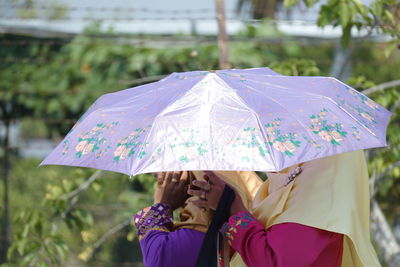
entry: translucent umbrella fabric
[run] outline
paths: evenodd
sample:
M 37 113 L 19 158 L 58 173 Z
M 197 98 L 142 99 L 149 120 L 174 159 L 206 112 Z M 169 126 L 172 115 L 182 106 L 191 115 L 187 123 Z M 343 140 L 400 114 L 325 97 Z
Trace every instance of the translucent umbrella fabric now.
M 42 163 L 89 167 L 119 172 L 131 175 L 142 173 L 178 170 L 232 170 L 277 171 L 298 163 L 339 153 L 382 146 L 386 146 L 386 129 L 391 113 L 364 95 L 349 86 L 334 78 L 328 77 L 283 76 L 267 68 L 238 70 L 198 71 L 182 73 L 174 73 L 157 82 L 101 96 L 76 124 L 67 136 Z

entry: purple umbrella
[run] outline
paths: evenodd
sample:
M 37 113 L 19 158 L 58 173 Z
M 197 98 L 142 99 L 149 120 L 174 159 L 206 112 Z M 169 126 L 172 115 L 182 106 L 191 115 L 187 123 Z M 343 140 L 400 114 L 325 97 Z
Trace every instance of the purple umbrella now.
M 391 113 L 364 95 L 336 79 L 329 77 L 315 77 L 283 76 L 267 68 L 240 69 L 173 73 L 160 81 L 101 96 L 76 124 L 67 136 L 41 164 L 53 164 L 79 166 L 108 170 L 134 175 L 141 173 L 178 170 L 232 170 L 279 171 L 289 166 L 322 157 L 356 150 L 386 146 L 386 129 Z

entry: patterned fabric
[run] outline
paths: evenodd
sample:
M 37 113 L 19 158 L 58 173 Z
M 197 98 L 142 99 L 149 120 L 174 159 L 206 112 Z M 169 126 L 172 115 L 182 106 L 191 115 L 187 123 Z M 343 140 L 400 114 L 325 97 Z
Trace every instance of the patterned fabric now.
M 240 257 L 234 256 L 230 262 L 230 266 L 240 266 L 255 267 L 264 266 L 285 267 L 292 266 L 301 267 L 312 266 L 335 267 L 341 267 L 343 248 L 343 235 L 295 223 L 287 223 L 277 224 L 267 229 L 247 212 L 241 212 L 230 217 L 229 221 L 224 226 L 221 230 L 223 233 L 232 249 L 238 253 Z M 220 266 L 227 267 L 229 264 L 222 264 L 220 259 Z
M 137 229 L 138 233 L 139 240 L 143 239 L 150 231 L 155 230 L 169 232 L 173 224 L 172 212 L 169 206 L 161 203 L 157 203 L 146 209 L 144 209 L 133 216 L 134 222 Z
M 230 217 L 228 221 L 222 226 L 220 231 L 224 237 L 230 244 L 232 240 L 233 240 L 235 235 L 238 231 L 236 230 L 240 229 L 244 230 L 256 219 L 247 211 L 242 211 Z

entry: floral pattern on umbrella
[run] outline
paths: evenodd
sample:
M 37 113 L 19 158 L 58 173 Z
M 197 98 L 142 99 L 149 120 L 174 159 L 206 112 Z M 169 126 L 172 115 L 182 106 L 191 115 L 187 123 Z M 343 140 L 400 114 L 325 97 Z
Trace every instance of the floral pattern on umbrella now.
M 107 142 L 107 138 L 105 138 L 105 132 L 110 130 L 115 126 L 119 125 L 119 122 L 113 122 L 108 124 L 102 123 L 96 124 L 91 130 L 78 135 L 78 143 L 75 147 L 76 155 L 77 158 L 81 158 L 83 156 L 96 151 L 99 150 L 96 156 L 97 158 L 102 156 L 111 146 L 107 146 L 105 149 L 101 150 L 99 148 Z
M 354 96 L 356 100 L 362 103 L 375 110 L 379 110 L 380 109 L 378 104 L 373 101 L 365 96 L 366 95 L 363 95 L 358 92 L 357 92 L 351 88 L 346 86 L 345 88 L 348 92 Z
M 329 110 L 327 109 L 323 109 L 318 113 L 310 116 L 311 122 L 312 123 L 310 127 L 313 133 L 318 135 L 322 140 L 329 142 L 334 145 L 341 145 L 341 143 L 346 136 L 347 132 L 343 130 L 343 124 L 337 122 L 329 124 L 327 117 Z
M 276 150 L 283 153 L 287 156 L 294 156 L 294 154 L 297 149 L 301 145 L 301 141 L 297 140 L 297 134 L 293 132 L 283 133 L 281 131 L 280 126 L 283 119 L 281 118 L 275 118 L 273 121 L 264 125 L 266 130 L 267 136 L 267 140 L 272 147 Z
M 119 162 L 128 158 L 135 154 L 139 146 L 143 145 L 143 142 L 137 140 L 150 128 L 148 127 L 144 128 L 138 128 L 131 132 L 130 135 L 118 140 L 115 151 L 114 152 L 114 161 L 118 163 Z M 145 151 L 142 151 L 138 154 L 138 158 L 142 158 L 146 153 Z
M 171 170 L 233 170 L 278 171 L 298 163 L 349 151 L 386 146 L 386 129 L 391 113 L 359 92 L 336 79 L 328 77 L 305 77 L 280 75 L 266 68 L 243 70 L 199 71 L 183 73 L 174 73 L 157 82 L 103 95 L 91 107 L 82 117 L 67 136 L 41 164 L 57 164 L 97 168 L 134 175 L 141 173 Z
M 250 154 L 258 154 L 264 157 L 268 154 L 270 153 L 267 148 L 265 144 L 265 143 L 260 140 L 259 141 L 258 134 L 257 136 L 258 130 L 254 127 L 247 127 L 243 129 L 242 130 L 238 136 L 231 142 L 230 142 L 233 149 L 239 149 L 243 151 L 247 151 L 247 153 L 242 153 L 244 154 L 241 158 L 242 161 L 246 161 L 249 162 L 251 158 L 247 155 Z
M 181 130 L 181 136 L 177 137 L 173 137 L 170 143 L 169 142 L 169 147 L 177 153 L 179 154 L 178 159 L 183 162 L 187 162 L 195 160 L 200 156 L 204 156 L 205 153 L 208 152 L 207 148 L 208 141 L 201 137 L 198 130 L 191 128 L 185 128 Z
M 368 111 L 361 107 L 361 106 L 348 103 L 345 100 L 341 95 L 337 95 L 337 102 L 340 106 L 352 111 L 354 114 L 358 116 L 358 118 L 362 123 L 364 127 L 369 129 L 373 126 L 377 124 L 377 122 L 373 115 Z M 374 109 L 374 105 L 370 104 L 372 105 L 366 104 L 372 102 L 368 98 L 368 102 L 363 100 L 362 104 L 363 103 L 372 109 L 373 107 Z M 360 100 L 366 97 L 358 97 L 356 98 Z

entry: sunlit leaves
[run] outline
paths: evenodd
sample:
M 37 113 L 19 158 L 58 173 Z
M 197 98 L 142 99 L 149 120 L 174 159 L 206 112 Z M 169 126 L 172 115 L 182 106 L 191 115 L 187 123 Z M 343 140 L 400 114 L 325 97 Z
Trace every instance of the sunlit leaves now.
M 99 95 L 131 86 L 131 82 L 139 78 L 179 71 L 201 69 L 215 69 L 218 65 L 218 50 L 216 45 L 198 45 L 190 47 L 147 48 L 116 44 L 83 36 L 64 46 L 57 52 L 45 47 L 35 47 L 32 53 L 43 56 L 49 62 L 45 64 L 31 63 L 17 63 L 3 66 L 1 70 L 0 86 L 8 90 L 0 90 L 0 101 L 17 100 L 19 114 L 12 113 L 18 117 L 24 116 L 53 119 L 77 118 Z M 35 209 L 40 216 L 28 216 L 23 220 L 32 220 L 28 225 L 16 224 L 13 249 L 10 253 L 15 263 L 22 257 L 26 263 L 37 259 L 46 260 L 53 255 L 42 254 L 40 244 L 46 244 L 44 240 L 52 240 L 53 243 L 66 244 L 79 254 L 80 259 L 89 261 L 93 254 L 93 247 L 106 231 L 119 222 L 128 219 L 140 209 L 151 204 L 154 190 L 154 179 L 149 175 L 134 176 L 130 181 L 126 176 L 105 172 L 102 177 L 94 182 L 76 198 L 66 198 L 62 197 L 76 190 L 94 171 L 77 168 L 72 172 L 52 166 L 42 172 L 43 168 L 36 168 L 38 162 L 28 162 L 21 160 L 13 167 L 13 179 L 17 185 L 13 190 L 18 193 L 18 205 L 23 204 Z M 327 46 L 303 46 L 292 40 L 276 45 L 253 41 L 231 43 L 231 60 L 235 68 L 268 66 L 276 71 L 286 75 L 324 75 L 328 73 L 332 50 Z M 382 52 L 377 56 L 371 56 L 369 46 L 359 46 L 355 51 L 354 59 L 359 60 L 353 67 L 356 77 L 348 82 L 361 91 L 378 83 L 393 79 L 398 74 L 397 65 L 391 63 L 392 69 L 382 58 Z M 380 173 L 400 158 L 399 111 L 397 110 L 388 130 L 389 149 L 382 149 L 373 154 L 369 165 L 370 173 Z M 339 26 L 346 25 L 350 28 L 364 25 L 359 15 L 361 8 L 355 1 L 345 0 L 351 6 L 334 9 L 327 6 L 321 24 L 325 25 L 333 23 Z M 398 183 L 399 167 L 389 173 L 378 194 L 379 201 L 393 205 L 399 187 Z M 400 97 L 398 87 L 370 96 L 375 100 L 389 109 Z M 261 27 L 251 26 L 245 36 L 268 38 L 276 36 L 271 27 L 267 23 Z M 58 262 L 64 260 L 67 250 L 61 245 L 48 250 L 56 255 Z M 132 226 L 129 232 L 125 229 L 126 239 L 133 240 L 137 237 Z M 33 242 L 28 238 L 35 235 L 42 242 Z M 341 1 L 328 1 L 327 5 L 341 3 Z M 105 243 L 104 252 L 112 246 Z M 44 198 L 44 203 L 31 201 Z M 39 191 L 40 186 L 45 188 L 45 192 Z M 40 261 L 36 260 L 36 266 L 40 266 Z M 312 56 L 314 60 L 304 59 Z M 339 12 L 344 15 L 340 20 Z M 350 38 L 350 30 L 346 32 Z M 29 190 L 29 195 L 23 193 Z
M 295 5 L 296 3 L 297 5 L 298 0 L 284 0 L 284 4 L 285 8 L 289 8 Z
M 14 241 L 8 251 L 8 258 L 12 260 L 15 259 L 19 266 L 38 266 L 59 265 L 66 259 L 68 248 L 61 236 L 57 231 L 57 227 L 53 224 L 48 222 L 47 217 L 43 212 L 32 210 L 26 210 L 21 212 L 14 218 L 14 224 L 23 226 L 14 228 Z
M 318 67 L 316 65 L 315 61 L 311 60 L 301 59 L 288 59 L 290 60 L 272 62 L 270 66 L 273 70 L 281 74 L 285 75 L 308 76 L 313 76 L 320 75 L 320 71 Z
M 375 86 L 375 84 L 373 81 L 369 80 L 364 76 L 355 76 L 348 79 L 346 83 L 356 89 L 361 90 Z

